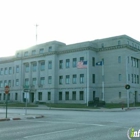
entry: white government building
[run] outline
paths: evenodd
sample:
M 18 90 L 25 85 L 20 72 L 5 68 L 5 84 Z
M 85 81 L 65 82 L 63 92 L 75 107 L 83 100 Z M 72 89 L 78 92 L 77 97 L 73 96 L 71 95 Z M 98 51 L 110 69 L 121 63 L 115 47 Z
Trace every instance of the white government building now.
M 140 102 L 140 80 L 139 82 L 140 74 L 140 53 L 139 55 L 140 47 L 140 42 L 126 35 L 118 36 L 79 43 L 68 45 L 64 43 L 56 41 L 53 41 L 33 46 L 25 50 L 20 50 L 16 52 L 15 56 L 10 57 L 6 57 L 0 58 L 0 102 L 4 102 L 6 97 L 5 98 L 4 87 L 8 84 L 10 88 L 10 92 L 8 95 L 8 100 L 13 101 L 24 102 L 25 94 L 23 89 L 28 89 L 29 93 L 29 102 L 32 103 L 36 102 L 57 103 L 80 103 L 85 104 L 89 101 L 93 101 L 95 97 L 99 97 L 100 100 L 104 100 L 108 103 L 113 103 L 126 102 L 128 97 L 129 97 L 130 102 Z M 81 61 L 87 61 L 87 68 L 83 69 L 77 69 L 77 63 Z M 127 91 L 125 88 L 126 83 L 130 85 L 129 96 L 127 95 Z M 104 65 L 100 66 L 96 66 L 96 62 L 100 62 L 102 60 Z

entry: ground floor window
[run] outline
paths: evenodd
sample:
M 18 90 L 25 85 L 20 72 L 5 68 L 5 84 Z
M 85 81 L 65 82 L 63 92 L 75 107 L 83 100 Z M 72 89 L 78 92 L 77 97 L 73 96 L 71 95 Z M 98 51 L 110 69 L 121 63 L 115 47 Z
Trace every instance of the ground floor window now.
M 51 92 L 48 92 L 48 100 L 51 100 Z
M 18 93 L 15 93 L 15 100 L 18 100 Z
M 7 97 L 8 95 L 8 100 L 10 100 L 10 93 L 8 93 L 8 94 Z
M 69 92 L 67 92 L 69 91 L 65 92 L 65 100 L 69 100 Z
M 38 92 L 38 100 L 42 100 L 42 92 Z
M 80 91 L 80 100 L 84 100 L 84 92 L 82 91 Z
M 62 100 L 62 92 L 59 92 L 59 100 Z
M 72 100 L 76 100 L 76 91 L 73 91 L 72 94 Z
M 119 100 L 121 97 L 121 92 L 119 92 Z
M 5 99 L 5 94 L 4 92 L 3 99 L 4 101 Z

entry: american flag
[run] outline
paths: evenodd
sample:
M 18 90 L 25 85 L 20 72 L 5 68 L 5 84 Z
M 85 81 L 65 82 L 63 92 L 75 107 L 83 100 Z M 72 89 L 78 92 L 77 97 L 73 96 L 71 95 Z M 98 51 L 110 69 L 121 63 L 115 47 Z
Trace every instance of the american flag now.
M 87 61 L 81 61 L 77 63 L 77 68 L 82 69 L 87 68 Z

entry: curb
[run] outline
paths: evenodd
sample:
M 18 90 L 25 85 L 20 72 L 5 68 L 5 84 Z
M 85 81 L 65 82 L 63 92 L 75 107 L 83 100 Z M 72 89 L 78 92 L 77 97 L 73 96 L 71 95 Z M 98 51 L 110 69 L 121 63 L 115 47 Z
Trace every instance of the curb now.
M 4 118 L 0 119 L 0 123 L 2 121 L 9 121 L 16 120 L 29 119 L 33 119 L 44 118 L 44 116 L 42 115 L 40 116 L 35 116 L 31 117 L 19 118 Z

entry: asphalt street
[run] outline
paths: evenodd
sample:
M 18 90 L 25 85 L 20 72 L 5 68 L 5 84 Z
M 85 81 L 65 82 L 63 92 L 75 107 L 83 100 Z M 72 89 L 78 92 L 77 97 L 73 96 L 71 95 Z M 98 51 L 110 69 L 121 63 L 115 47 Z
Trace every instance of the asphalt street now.
M 28 114 L 41 114 L 45 116 L 44 118 L 38 119 L 28 119 L 12 121 L 8 121 L 0 122 L 0 140 L 128 140 L 127 136 L 127 132 L 129 128 L 133 127 L 136 131 L 140 129 L 140 122 L 139 118 L 140 114 L 140 110 L 138 109 L 134 110 L 122 112 L 96 112 L 84 111 L 80 111 L 46 110 L 28 110 Z M 23 113 L 23 110 L 19 109 L 9 109 L 8 112 L 11 113 Z

